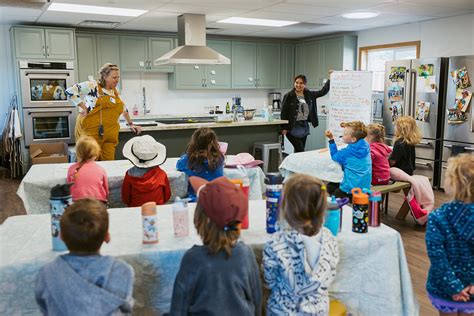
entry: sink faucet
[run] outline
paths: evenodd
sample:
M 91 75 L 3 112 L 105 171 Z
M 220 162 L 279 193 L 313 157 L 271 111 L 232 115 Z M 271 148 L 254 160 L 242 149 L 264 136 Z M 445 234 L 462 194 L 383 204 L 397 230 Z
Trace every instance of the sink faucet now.
M 143 91 L 142 95 L 143 103 L 142 108 L 143 106 L 143 114 L 145 115 L 150 113 L 150 111 L 151 110 L 147 109 L 146 102 L 146 92 L 145 87 L 143 87 Z

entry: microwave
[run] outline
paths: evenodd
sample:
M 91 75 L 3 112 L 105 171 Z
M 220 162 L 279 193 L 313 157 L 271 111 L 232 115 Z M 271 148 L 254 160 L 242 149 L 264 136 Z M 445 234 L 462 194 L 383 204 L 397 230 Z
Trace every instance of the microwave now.
M 67 88 L 75 84 L 75 75 L 74 62 L 44 62 L 19 60 L 21 92 L 22 96 L 22 104 L 23 108 L 31 108 L 46 107 L 48 108 L 73 106 L 68 100 L 65 92 Z

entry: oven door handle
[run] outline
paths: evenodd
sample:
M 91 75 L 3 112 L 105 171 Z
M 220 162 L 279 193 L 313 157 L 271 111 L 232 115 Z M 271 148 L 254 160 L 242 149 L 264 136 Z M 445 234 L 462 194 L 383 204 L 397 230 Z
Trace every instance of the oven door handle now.
M 447 148 L 452 148 L 453 145 L 442 145 Z
M 63 75 L 70 76 L 69 70 L 68 72 L 36 72 L 25 72 L 25 76 L 34 75 Z
M 67 113 L 72 114 L 72 111 L 64 110 L 57 111 L 53 110 L 46 110 L 44 111 L 28 111 L 28 115 L 35 114 L 53 113 Z

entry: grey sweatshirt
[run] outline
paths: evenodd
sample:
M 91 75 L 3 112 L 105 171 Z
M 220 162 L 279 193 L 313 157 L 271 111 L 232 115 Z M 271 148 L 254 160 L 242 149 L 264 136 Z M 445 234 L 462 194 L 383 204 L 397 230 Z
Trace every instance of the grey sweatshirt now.
M 253 251 L 242 242 L 238 242 L 232 250 L 232 255 L 226 259 L 226 253 L 222 251 L 215 255 L 210 255 L 206 246 L 194 246 L 186 252 L 181 262 L 181 266 L 175 281 L 173 292 L 170 315 L 261 315 L 261 300 L 262 292 L 259 271 Z
M 109 256 L 94 255 L 82 256 L 67 254 L 59 257 L 45 266 L 38 272 L 35 291 L 36 300 L 43 314 L 48 315 L 116 315 L 131 313 L 133 305 L 133 300 L 132 296 L 134 279 L 134 272 L 131 266 L 122 261 Z

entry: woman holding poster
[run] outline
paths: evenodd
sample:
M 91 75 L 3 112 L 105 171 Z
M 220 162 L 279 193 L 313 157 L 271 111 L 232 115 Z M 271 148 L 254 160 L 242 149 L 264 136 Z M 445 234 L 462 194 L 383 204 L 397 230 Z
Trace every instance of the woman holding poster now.
M 282 104 L 281 119 L 290 121 L 288 122 L 290 123 L 281 125 L 282 135 L 285 135 L 294 147 L 294 152 L 304 152 L 307 136 L 310 134 L 309 129 L 309 123 L 310 121 L 314 128 L 318 126 L 317 106 L 317 98 L 324 96 L 330 91 L 330 82 L 328 79 L 321 90 L 313 91 L 306 89 L 307 80 L 305 75 L 297 75 L 294 79 L 294 88 L 284 96 Z M 332 73 L 331 69 L 328 76 Z

